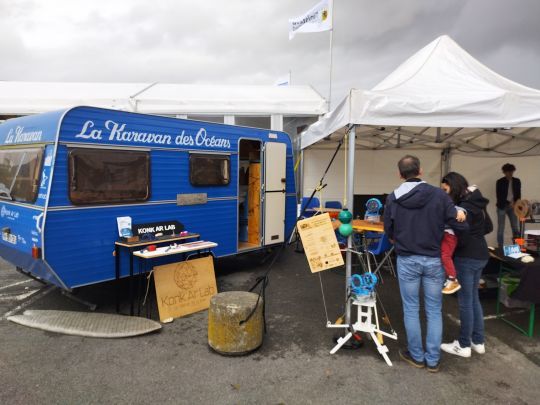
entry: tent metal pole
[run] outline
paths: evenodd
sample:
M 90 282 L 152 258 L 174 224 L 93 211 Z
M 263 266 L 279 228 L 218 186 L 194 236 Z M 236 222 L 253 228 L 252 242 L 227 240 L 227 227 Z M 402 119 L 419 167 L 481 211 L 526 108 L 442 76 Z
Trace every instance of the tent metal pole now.
M 448 148 L 448 147 L 443 150 L 442 155 L 442 176 L 440 180 L 442 181 L 442 177 L 444 177 L 450 170 L 450 158 L 451 148 Z
M 353 206 L 354 208 L 354 184 L 355 162 L 355 156 L 356 136 L 355 125 L 352 125 L 349 132 L 348 141 L 347 176 L 347 189 L 346 191 L 348 208 L 354 218 Z M 346 267 L 346 289 L 345 287 L 346 300 L 345 323 L 350 325 L 351 317 L 351 307 L 350 302 L 348 299 L 348 287 L 352 272 L 352 255 L 351 250 L 353 247 L 353 238 L 352 234 L 347 237 Z
M 297 190 L 298 197 L 300 202 L 304 194 L 304 189 L 303 191 L 304 183 L 304 150 L 300 148 L 300 152 L 299 159 L 300 157 L 299 177 L 298 175 L 299 183 L 299 190 Z

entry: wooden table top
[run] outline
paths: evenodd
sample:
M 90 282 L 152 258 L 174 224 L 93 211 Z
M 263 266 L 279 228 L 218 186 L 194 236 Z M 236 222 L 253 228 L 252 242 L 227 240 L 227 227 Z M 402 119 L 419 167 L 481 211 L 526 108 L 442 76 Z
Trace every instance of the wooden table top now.
M 369 231 L 380 232 L 384 232 L 384 226 L 383 222 L 374 222 L 363 220 L 358 219 L 354 219 L 352 222 L 353 230 L 359 232 Z M 331 222 L 334 230 L 338 229 L 341 224 L 340 220 L 336 220 Z
M 311 208 L 307 208 L 306 211 L 313 212 L 330 212 L 328 213 L 338 212 L 338 213 L 342 211 L 341 209 L 335 208 L 317 207 L 313 207 Z
M 167 246 L 159 247 L 154 251 L 135 251 L 133 255 L 141 258 L 148 259 L 176 254 L 208 249 L 219 246 L 216 242 L 206 241 L 197 241 L 195 242 L 179 244 L 175 246 Z
M 196 233 L 189 233 L 185 235 L 167 235 L 163 236 L 150 240 L 140 240 L 136 242 L 130 242 L 116 241 L 115 244 L 116 245 L 124 247 L 134 247 L 145 246 L 153 244 L 157 244 L 182 240 L 201 237 Z

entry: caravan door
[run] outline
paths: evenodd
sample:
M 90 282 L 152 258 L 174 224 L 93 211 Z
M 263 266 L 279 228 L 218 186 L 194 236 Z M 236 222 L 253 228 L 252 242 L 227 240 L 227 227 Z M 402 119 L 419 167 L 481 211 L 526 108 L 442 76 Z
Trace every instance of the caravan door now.
M 285 229 L 285 207 L 286 185 L 286 146 L 284 143 L 266 142 L 264 150 L 264 241 L 264 245 L 269 245 L 283 242 Z

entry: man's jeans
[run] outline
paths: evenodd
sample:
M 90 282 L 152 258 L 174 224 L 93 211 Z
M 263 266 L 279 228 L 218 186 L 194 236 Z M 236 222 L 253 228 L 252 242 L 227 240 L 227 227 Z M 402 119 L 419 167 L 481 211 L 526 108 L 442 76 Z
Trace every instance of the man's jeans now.
M 487 264 L 487 260 L 483 259 L 482 260 L 462 257 L 455 257 L 454 262 L 457 271 L 457 275 L 461 288 L 458 292 L 458 296 L 460 316 L 460 329 L 459 342 L 461 347 L 470 347 L 471 343 L 480 344 L 484 344 L 484 328 L 483 311 L 479 299 L 478 287 L 480 278 L 483 270 Z
M 505 222 L 505 216 L 508 216 L 512 230 L 513 236 L 515 238 L 519 236 L 518 220 L 511 205 L 508 205 L 505 209 L 501 209 L 497 208 L 498 227 L 497 230 L 497 243 L 501 248 L 504 244 Z
M 405 327 L 407 335 L 408 349 L 413 359 L 420 362 L 425 362 L 430 366 L 436 365 L 440 359 L 440 348 L 442 337 L 442 292 L 445 276 L 439 257 L 432 257 L 416 255 L 412 256 L 397 256 L 397 263 L 399 283 L 403 306 Z M 420 303 L 419 291 L 421 284 L 423 288 L 424 304 L 427 321 L 426 350 L 424 351 L 419 313 Z

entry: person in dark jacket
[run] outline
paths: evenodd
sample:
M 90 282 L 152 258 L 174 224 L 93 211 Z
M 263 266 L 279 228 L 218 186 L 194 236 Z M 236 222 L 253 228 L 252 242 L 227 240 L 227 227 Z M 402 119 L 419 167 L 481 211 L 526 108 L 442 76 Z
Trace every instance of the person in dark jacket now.
M 443 180 L 455 194 L 461 196 L 459 206 L 467 210 L 467 222 L 469 226 L 469 231 L 459 236 L 457 247 L 454 254 L 454 262 L 457 272 L 458 280 L 462 287 L 458 292 L 458 296 L 460 316 L 460 330 L 459 339 L 452 342 L 440 345 L 443 351 L 462 357 L 471 357 L 471 351 L 481 354 L 485 353 L 483 311 L 479 299 L 478 287 L 480 278 L 489 258 L 488 246 L 484 236 L 486 232 L 486 208 L 489 200 L 484 197 L 476 186 L 469 186 L 467 181 L 462 175 L 450 171 Z
M 512 177 L 517 168 L 513 164 L 507 163 L 502 166 L 502 171 L 504 176 L 496 181 L 497 213 L 498 224 L 497 233 L 497 241 L 500 248 L 504 245 L 505 217 L 508 216 L 513 234 L 513 238 L 519 237 L 518 221 L 514 211 L 514 203 L 521 198 L 521 182 L 519 178 Z
M 464 230 L 468 227 L 466 223 L 457 223 L 456 218 L 457 213 L 454 204 L 445 192 L 439 188 L 430 185 L 420 179 L 421 172 L 419 158 L 407 155 L 398 162 L 400 176 L 405 182 L 390 194 L 386 200 L 384 215 L 384 228 L 388 236 L 394 243 L 397 259 L 398 276 L 403 308 L 408 350 L 400 352 L 401 358 L 417 368 L 427 367 L 429 371 L 435 372 L 439 370 L 440 346 L 442 339 L 442 288 L 446 277 L 441 264 L 441 243 L 446 222 L 457 230 Z M 424 349 L 419 315 L 420 285 L 423 290 L 426 316 L 427 320 L 426 349 Z

